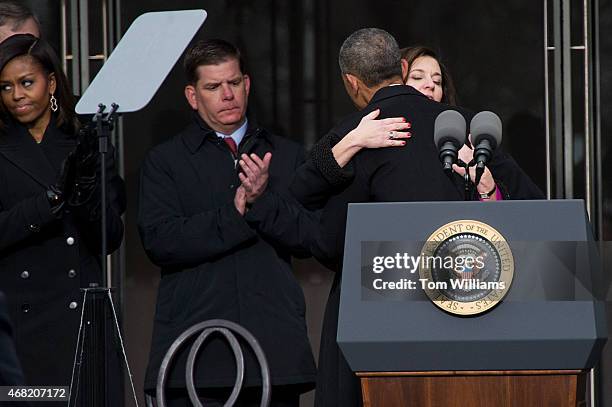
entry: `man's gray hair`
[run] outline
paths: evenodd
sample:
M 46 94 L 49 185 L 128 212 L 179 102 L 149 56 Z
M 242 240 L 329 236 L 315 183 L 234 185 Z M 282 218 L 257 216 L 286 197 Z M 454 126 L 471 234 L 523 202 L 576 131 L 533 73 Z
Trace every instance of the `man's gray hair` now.
M 401 77 L 401 56 L 398 44 L 393 36 L 384 30 L 376 28 L 365 28 L 354 32 L 346 39 L 340 49 L 339 56 L 339 63 L 342 74 L 351 74 L 357 76 L 367 87 L 373 87 L 396 77 Z

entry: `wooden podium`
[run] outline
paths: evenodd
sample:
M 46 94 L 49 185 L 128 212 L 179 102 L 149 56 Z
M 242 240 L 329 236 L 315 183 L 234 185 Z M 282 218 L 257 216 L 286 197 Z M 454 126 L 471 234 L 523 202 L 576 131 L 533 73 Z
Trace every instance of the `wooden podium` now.
M 558 370 L 556 371 L 450 371 L 428 372 L 369 372 L 356 373 L 361 382 L 364 407 L 373 407 L 377 406 L 394 407 L 416 406 L 421 407 L 488 407 L 492 406 L 503 407 L 586 407 L 585 399 L 587 372 L 576 370 Z
M 598 362 L 607 334 L 604 306 L 596 287 L 601 286 L 601 271 L 582 200 L 557 201 L 505 201 L 488 204 L 477 202 L 434 202 L 350 204 L 348 214 L 345 250 L 341 286 L 337 341 L 348 363 L 361 382 L 363 400 L 366 407 L 491 407 L 569 407 L 586 406 L 587 372 Z M 383 281 L 402 281 L 417 278 L 399 268 L 381 270 L 374 268 L 374 258 L 400 258 L 402 254 L 416 255 L 422 251 L 423 243 L 444 225 L 473 221 L 487 224 L 506 239 L 514 259 L 514 276 L 507 295 L 499 304 L 483 313 L 469 316 L 456 315 L 436 306 L 421 289 L 406 289 L 406 283 L 387 292 L 380 289 Z M 467 231 L 459 239 L 469 239 Z

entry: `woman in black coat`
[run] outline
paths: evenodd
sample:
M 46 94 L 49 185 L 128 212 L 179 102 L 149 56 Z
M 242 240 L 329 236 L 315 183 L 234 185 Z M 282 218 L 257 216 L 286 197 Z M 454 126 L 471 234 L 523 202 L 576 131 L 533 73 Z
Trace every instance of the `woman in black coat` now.
M 54 385 L 69 386 L 82 307 L 82 287 L 101 282 L 100 195 L 97 170 L 96 136 L 87 131 L 81 131 L 73 111 L 73 97 L 57 56 L 49 44 L 28 34 L 19 34 L 0 44 L 0 286 L 6 294 L 10 316 L 15 328 L 15 342 L 27 385 Z M 123 226 L 120 216 L 124 209 L 123 182 L 117 173 L 110 153 L 108 190 L 109 196 L 107 229 L 109 254 L 119 246 L 123 235 Z

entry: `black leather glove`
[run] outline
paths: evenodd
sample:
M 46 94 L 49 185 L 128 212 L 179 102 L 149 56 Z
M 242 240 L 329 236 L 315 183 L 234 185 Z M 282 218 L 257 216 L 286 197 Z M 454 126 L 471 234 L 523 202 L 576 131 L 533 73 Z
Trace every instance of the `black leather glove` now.
M 83 162 L 89 160 L 96 159 L 99 153 L 98 148 L 98 143 L 97 130 L 94 122 L 88 122 L 79 129 L 77 136 L 77 145 L 75 151 L 76 158 L 78 162 Z
M 66 202 L 66 199 L 70 192 L 74 183 L 75 173 L 75 152 L 71 151 L 68 156 L 64 160 L 56 184 L 49 186 L 46 192 L 46 196 L 51 208 L 51 212 L 54 217 L 59 218 L 62 216 L 62 212 Z
M 97 149 L 98 137 L 93 123 L 90 123 L 79 130 L 77 141 L 77 145 L 74 151 L 74 176 L 72 185 L 66 199 L 69 206 L 74 207 L 87 206 L 90 211 L 99 206 L 99 199 L 96 198 L 96 193 L 98 186 L 98 180 L 97 171 L 99 154 Z

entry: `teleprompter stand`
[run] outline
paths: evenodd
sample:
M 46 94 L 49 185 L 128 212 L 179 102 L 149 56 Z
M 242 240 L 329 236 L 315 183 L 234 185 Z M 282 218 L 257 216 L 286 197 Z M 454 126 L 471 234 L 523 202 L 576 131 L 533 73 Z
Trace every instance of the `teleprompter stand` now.
M 106 260 L 107 246 L 107 203 L 108 199 L 107 170 L 106 164 L 111 134 L 119 105 L 113 103 L 109 112 L 105 114 L 106 106 L 100 103 L 92 121 L 96 124 L 96 134 L 98 138 L 98 151 L 100 158 L 101 226 L 101 254 L 102 286 L 93 284 L 88 288 L 83 288 L 83 305 L 71 380 L 70 393 L 70 405 L 79 405 L 95 407 L 104 407 L 117 403 L 122 393 L 115 389 L 109 389 L 108 376 L 110 372 L 108 352 L 112 353 L 113 347 L 109 345 L 118 339 L 118 346 L 127 369 L 134 401 L 138 405 L 133 382 L 117 317 L 112 299 L 108 278 L 108 265 Z M 112 313 L 110 321 L 114 324 L 109 327 L 109 306 Z M 109 328 L 116 337 L 109 338 Z M 116 385 L 121 386 L 120 380 L 116 380 Z M 83 374 L 87 379 L 80 381 Z M 112 393 L 114 397 L 106 397 Z
M 109 354 L 119 348 L 127 370 L 135 405 L 139 406 L 137 400 L 112 296 L 107 267 L 107 184 L 106 163 L 113 123 L 118 114 L 137 111 L 147 105 L 188 44 L 206 19 L 206 12 L 202 10 L 185 10 L 143 14 L 134 21 L 76 106 L 77 114 L 92 115 L 96 126 L 100 157 L 101 204 L 101 255 L 102 285 L 84 288 L 81 317 L 70 387 L 69 406 L 110 407 L 123 404 L 123 400 L 116 400 L 120 381 L 112 382 L 108 378 L 120 376 L 120 367 L 110 362 Z M 109 104 L 110 110 L 105 112 Z

